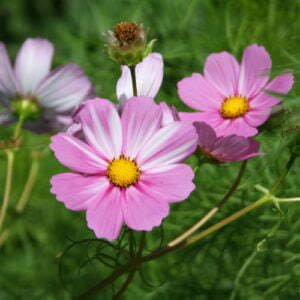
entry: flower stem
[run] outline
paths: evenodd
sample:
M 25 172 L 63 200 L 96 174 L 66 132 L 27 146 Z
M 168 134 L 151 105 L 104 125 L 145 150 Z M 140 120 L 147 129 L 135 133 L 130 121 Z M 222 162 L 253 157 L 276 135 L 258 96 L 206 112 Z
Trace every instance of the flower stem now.
M 23 125 L 25 120 L 25 116 L 21 114 L 15 128 L 13 135 L 13 139 L 16 140 L 20 137 L 22 128 Z
M 8 229 L 6 229 L 2 231 L 0 235 L 0 248 L 2 247 L 8 238 L 10 233 Z
M 133 92 L 133 96 L 137 96 L 137 85 L 136 78 L 135 65 L 133 66 L 131 66 L 130 69 L 132 81 Z
M 265 195 L 253 203 L 249 205 L 228 217 L 217 223 L 211 226 L 205 230 L 187 239 L 185 246 L 185 247 L 190 245 L 202 239 L 208 235 L 218 230 L 232 222 L 243 216 L 253 210 L 268 202 L 272 199 L 272 195 Z
M 7 166 L 6 181 L 4 191 L 4 196 L 2 205 L 0 213 L 0 233 L 4 222 L 7 210 L 10 197 L 12 182 L 13 171 L 14 159 L 14 151 L 12 150 L 6 150 L 7 162 Z
M 140 241 L 139 250 L 138 248 L 137 256 L 132 258 L 127 264 L 114 271 L 110 275 L 100 282 L 83 293 L 78 296 L 78 299 L 82 300 L 89 299 L 93 295 L 103 289 L 107 286 L 115 281 L 124 274 L 128 272 L 130 272 L 127 279 L 124 283 L 121 288 L 117 293 L 116 295 L 120 295 L 124 292 L 125 292 L 132 280 L 133 280 L 134 274 L 142 262 L 142 257 L 141 257 L 146 241 L 146 233 L 144 232 L 143 231 L 142 236 Z
M 137 270 L 139 265 L 136 266 L 138 267 L 134 269 L 130 272 L 129 273 L 126 280 L 119 290 L 113 297 L 112 299 L 114 300 L 119 299 L 121 295 L 125 292 L 134 278 L 134 276 Z M 138 258 L 140 258 L 144 249 L 146 241 L 146 232 L 142 232 L 142 233 L 138 250 L 136 256 Z
M 287 175 L 289 171 L 293 165 L 297 157 L 296 155 L 292 154 L 291 154 L 289 159 L 282 174 L 279 176 L 270 189 L 270 193 L 274 194 L 273 193 L 277 190 L 284 180 Z
M 21 214 L 23 211 L 28 201 L 36 180 L 39 169 L 40 163 L 39 158 L 40 160 L 40 153 L 36 151 L 32 151 L 32 161 L 28 177 L 24 188 L 20 198 L 16 206 L 16 211 Z
M 130 272 L 126 280 L 120 289 L 112 298 L 114 300 L 116 300 L 120 298 L 122 294 L 126 291 L 133 279 L 135 274 L 135 270 L 134 270 Z
M 208 212 L 198 221 L 189 229 L 178 237 L 167 244 L 170 247 L 176 246 L 176 245 L 181 243 L 182 241 L 186 239 L 200 228 L 216 214 L 222 206 L 224 206 L 226 203 L 235 192 L 237 189 L 245 172 L 246 166 L 247 161 L 243 161 L 241 165 L 240 169 L 236 178 L 228 191 L 220 201 Z

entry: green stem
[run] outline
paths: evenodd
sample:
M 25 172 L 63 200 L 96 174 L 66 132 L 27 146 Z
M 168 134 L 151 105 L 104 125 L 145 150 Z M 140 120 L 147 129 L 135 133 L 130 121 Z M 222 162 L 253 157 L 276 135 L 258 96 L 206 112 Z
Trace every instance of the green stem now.
M 238 219 L 253 210 L 270 201 L 272 197 L 271 195 L 265 195 L 253 203 L 249 205 L 237 212 L 217 223 L 211 226 L 205 230 L 200 233 L 193 236 L 188 239 L 187 239 L 185 247 L 190 245 L 202 239 L 208 235 L 220 229 Z
M 287 175 L 289 171 L 293 165 L 297 157 L 296 155 L 292 154 L 291 155 L 288 161 L 282 174 L 279 176 L 270 189 L 270 193 L 273 194 L 274 194 L 275 190 L 276 192 L 277 190 L 284 180 Z
M 139 266 L 138 264 L 137 267 L 130 272 L 129 273 L 126 280 L 119 290 L 113 297 L 112 299 L 115 300 L 120 298 L 123 293 L 127 290 L 130 284 L 134 278 L 134 276 Z M 137 253 L 136 258 L 140 258 L 144 249 L 146 241 L 146 232 L 142 232 L 142 233 L 139 246 Z
M 136 271 L 140 265 L 141 264 L 140 260 L 142 260 L 142 257 L 138 256 L 131 259 L 132 260 L 125 265 L 114 271 L 110 275 L 100 282 L 83 293 L 78 296 L 78 299 L 83 300 L 90 299 L 90 297 L 106 287 L 110 284 L 115 281 L 124 274 L 128 272 L 132 273 Z M 142 255 L 142 252 L 145 246 L 146 236 L 144 231 L 141 238 L 140 245 L 138 251 L 138 255 Z M 127 277 L 127 279 L 121 288 L 121 289 L 127 285 L 126 289 L 131 281 L 132 281 L 133 277 L 129 280 Z M 130 277 L 134 275 L 134 274 L 130 276 Z
M 4 191 L 4 196 L 2 205 L 0 213 L 0 233 L 2 228 L 4 222 L 7 211 L 8 205 L 10 198 L 11 189 L 12 183 L 13 172 L 14 158 L 14 154 L 13 150 L 6 150 L 7 160 L 7 166 L 6 181 Z
M 22 128 L 23 125 L 25 120 L 25 116 L 21 114 L 15 128 L 13 135 L 13 139 L 15 140 L 19 138 L 21 134 Z
M 20 198 L 16 206 L 16 211 L 21 214 L 23 211 L 29 199 L 29 197 L 31 193 L 37 178 L 37 176 L 39 169 L 40 163 L 39 161 L 40 157 L 40 153 L 36 151 L 32 151 L 32 161 L 28 177 L 24 188 Z
M 131 66 L 130 69 L 132 81 L 133 92 L 133 96 L 137 96 L 137 86 L 136 77 L 135 66 Z
M 10 233 L 8 229 L 3 230 L 0 234 L 0 248 L 2 247 L 8 238 Z
M 236 178 L 228 191 L 220 201 L 207 213 L 189 229 L 172 241 L 167 244 L 167 246 L 171 247 L 175 246 L 179 244 L 190 236 L 194 233 L 205 224 L 219 211 L 221 207 L 225 205 L 226 203 L 235 192 L 237 189 L 244 174 L 246 167 L 246 165 L 247 161 L 243 161 L 241 165 L 240 169 Z
M 112 300 L 116 300 L 120 298 L 122 294 L 126 291 L 133 279 L 135 274 L 136 270 L 134 270 L 130 272 L 126 280 L 120 289 L 112 298 Z
M 231 293 L 230 298 L 229 300 L 234 300 L 236 297 L 238 290 L 240 280 L 243 276 L 246 271 L 251 264 L 255 258 L 257 256 L 258 252 L 256 249 L 251 255 L 251 256 L 247 258 L 245 262 L 242 266 L 240 270 L 239 270 L 236 278 L 233 285 L 233 289 Z

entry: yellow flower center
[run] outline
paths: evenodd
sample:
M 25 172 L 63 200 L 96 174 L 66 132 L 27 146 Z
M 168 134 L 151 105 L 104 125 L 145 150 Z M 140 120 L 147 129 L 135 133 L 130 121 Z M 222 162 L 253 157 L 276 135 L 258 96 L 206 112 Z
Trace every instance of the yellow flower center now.
M 234 96 L 225 99 L 222 104 L 220 112 L 224 118 L 236 118 L 245 115 L 249 109 L 249 102 L 246 98 L 238 96 Z
M 112 184 L 119 187 L 124 188 L 125 188 L 137 182 L 140 176 L 140 171 L 135 161 L 129 159 L 123 156 L 121 156 L 117 159 L 113 159 L 110 163 L 107 169 L 107 175 Z

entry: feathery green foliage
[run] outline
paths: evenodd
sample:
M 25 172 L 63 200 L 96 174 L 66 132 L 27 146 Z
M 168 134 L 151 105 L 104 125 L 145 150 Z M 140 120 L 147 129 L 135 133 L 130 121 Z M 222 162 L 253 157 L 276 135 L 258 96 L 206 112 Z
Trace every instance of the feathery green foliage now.
M 14 55 L 25 38 L 39 36 L 47 38 L 55 44 L 56 50 L 54 65 L 70 62 L 75 62 L 82 66 L 95 85 L 98 96 L 116 101 L 115 84 L 120 74 L 119 66 L 108 59 L 101 36 L 102 32 L 111 28 L 117 22 L 125 20 L 143 22 L 145 27 L 149 29 L 149 39 L 156 38 L 155 51 L 162 53 L 165 59 L 165 77 L 163 86 L 157 98 L 174 105 L 180 110 L 187 110 L 176 94 L 176 84 L 180 78 L 197 71 L 201 71 L 206 57 L 209 53 L 227 50 L 240 57 L 244 47 L 252 43 L 263 44 L 270 53 L 273 61 L 273 76 L 285 69 L 293 70 L 297 81 L 291 94 L 284 99 L 284 106 L 291 108 L 299 106 L 300 70 L 300 0 L 237 1 L 189 0 L 136 1 L 130 0 L 64 0 L 60 1 L 44 0 L 2 0 L 0 4 L 0 39 L 7 44 L 10 54 Z M 253 299 L 300 299 L 300 209 L 298 204 L 283 205 L 280 210 L 270 205 L 263 207 L 205 239 L 191 248 L 164 257 L 144 266 L 140 277 L 136 276 L 126 295 L 125 299 L 240 299 L 244 300 Z M 0 299 L 71 299 L 71 292 L 75 294 L 96 283 L 110 271 L 110 267 L 101 264 L 102 257 L 91 259 L 103 244 L 95 241 L 78 243 L 64 254 L 59 275 L 59 264 L 63 253 L 72 242 L 95 238 L 87 228 L 84 214 L 69 211 L 49 193 L 49 177 L 63 170 L 49 150 L 45 152 L 30 203 L 21 218 L 16 214 L 13 206 L 19 197 L 28 174 L 30 151 L 46 147 L 49 137 L 35 136 L 26 132 L 26 143 L 18 154 L 15 172 L 12 199 L 6 226 L 10 230 L 7 242 L 0 250 Z M 238 169 L 239 163 L 219 166 L 205 165 L 197 170 L 197 189 L 187 201 L 172 206 L 171 213 L 164 223 L 164 240 L 168 241 L 182 232 L 201 216 L 219 200 L 228 188 Z M 284 166 L 288 157 L 287 144 L 290 138 L 279 130 L 275 133 L 265 133 L 260 136 L 263 151 L 266 155 L 250 161 L 240 189 L 213 221 L 219 220 L 256 199 L 258 195 L 253 186 L 258 183 L 268 188 Z M 286 196 L 300 196 L 300 166 L 298 160 L 278 194 Z M 157 228 L 147 236 L 147 249 L 152 250 L 159 245 L 162 232 Z M 2 195 L 5 169 L 4 154 L 0 155 L 0 195 Z M 111 299 L 112 289 L 107 288 L 97 299 Z M 102 253 L 111 253 L 106 247 Z M 190 159 L 192 166 L 197 163 Z M 6 129 L 1 130 L 2 137 Z

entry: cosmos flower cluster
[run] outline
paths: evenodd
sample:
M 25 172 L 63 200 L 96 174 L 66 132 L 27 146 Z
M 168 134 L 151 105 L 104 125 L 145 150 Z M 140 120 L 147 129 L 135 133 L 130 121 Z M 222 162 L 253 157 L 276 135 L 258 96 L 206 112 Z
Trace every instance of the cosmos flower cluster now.
M 125 47 L 126 57 L 122 55 L 122 62 L 128 55 L 130 40 L 134 41 L 134 54 L 138 50 L 140 63 L 121 66 L 121 76 L 116 85 L 116 93 L 119 103 L 115 104 L 108 100 L 91 96 L 92 86 L 90 81 L 78 66 L 69 64 L 50 71 L 53 48 L 52 43 L 42 39 L 27 39 L 18 53 L 14 68 L 10 64 L 4 45 L 0 43 L 0 81 L 1 103 L 4 108 L 1 113 L 1 123 L 12 122 L 22 111 L 24 104 L 30 104 L 31 111 L 39 116 L 29 121 L 59 130 L 63 126 L 68 129 L 52 136 L 50 147 L 61 164 L 68 168 L 68 172 L 56 175 L 51 180 L 51 191 L 69 210 L 85 210 L 88 226 L 98 238 L 117 239 L 123 224 L 134 230 L 148 231 L 159 225 L 169 213 L 169 204 L 185 200 L 195 188 L 193 169 L 184 161 L 191 155 L 203 156 L 207 161 L 216 164 L 245 160 L 260 155 L 258 142 L 252 138 L 259 133 L 259 127 L 268 120 L 274 107 L 280 104 L 279 94 L 287 94 L 293 86 L 293 75 L 287 72 L 270 80 L 271 58 L 263 46 L 253 45 L 246 47 L 240 65 L 233 55 L 227 52 L 210 54 L 204 63 L 204 74 L 195 73 L 179 81 L 177 87 L 179 97 L 193 112 L 179 112 L 164 102 L 155 101 L 163 80 L 164 66 L 162 54 L 152 52 L 145 57 L 141 54 L 146 32 L 127 23 L 125 33 L 118 27 L 116 32 L 110 32 L 109 36 L 113 44 L 114 60 L 118 57 L 116 53 Z

